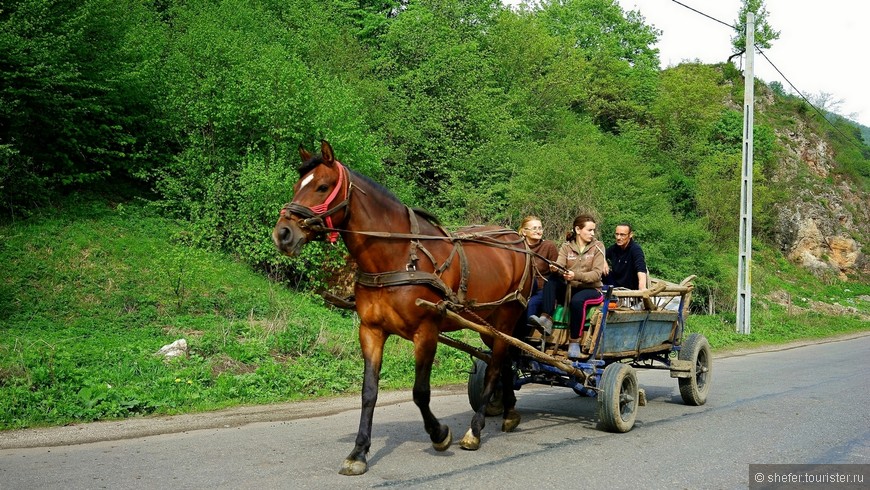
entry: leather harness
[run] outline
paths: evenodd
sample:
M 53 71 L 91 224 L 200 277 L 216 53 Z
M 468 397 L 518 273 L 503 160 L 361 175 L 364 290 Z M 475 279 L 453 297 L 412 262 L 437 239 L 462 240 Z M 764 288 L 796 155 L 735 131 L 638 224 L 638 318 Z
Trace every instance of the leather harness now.
M 302 228 L 306 228 L 317 234 L 317 239 L 327 234 L 332 243 L 338 232 L 352 233 L 375 237 L 409 239 L 408 261 L 405 270 L 372 273 L 357 271 L 355 282 L 366 287 L 389 287 L 409 285 L 426 285 L 443 294 L 445 298 L 455 305 L 470 309 L 494 308 L 510 301 L 518 301 L 525 307 L 529 301 L 518 288 L 497 301 L 481 303 L 467 297 L 467 293 L 470 270 L 463 242 L 476 243 L 524 254 L 526 263 L 520 285 L 526 284 L 530 273 L 532 252 L 522 237 L 514 241 L 501 241 L 497 238 L 516 232 L 509 229 L 486 230 L 478 232 L 468 231 L 451 233 L 439 224 L 428 221 L 442 232 L 444 236 L 420 234 L 418 212 L 407 206 L 411 233 L 343 230 L 332 227 L 331 216 L 340 210 L 349 206 L 350 196 L 355 189 L 365 193 L 362 189 L 353 185 L 350 171 L 336 161 L 340 172 L 339 185 L 342 171 L 347 173 L 347 185 L 343 201 L 331 209 L 325 209 L 338 194 L 334 191 L 323 204 L 311 208 L 292 202 L 285 205 L 281 211 L 282 217 L 292 213 L 302 217 L 297 224 Z M 441 265 L 423 243 L 423 240 L 435 240 L 450 241 L 454 247 Z M 453 263 L 459 257 L 460 278 L 457 290 L 453 290 L 440 277 Z M 426 256 L 434 268 L 433 272 L 418 270 L 417 265 L 420 259 L 418 252 Z M 521 249 L 516 247 L 520 242 L 525 246 Z

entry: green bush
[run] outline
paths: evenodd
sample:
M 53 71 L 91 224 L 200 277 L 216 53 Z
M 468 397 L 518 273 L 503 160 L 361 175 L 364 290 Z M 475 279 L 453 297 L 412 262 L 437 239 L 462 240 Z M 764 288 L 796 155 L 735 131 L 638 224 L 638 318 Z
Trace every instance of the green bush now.
M 0 15 L 0 58 L 4 59 L 0 77 L 0 201 L 11 215 L 24 213 L 35 204 L 44 205 L 60 190 L 76 189 L 86 185 L 105 183 L 112 178 L 142 174 L 165 156 L 167 134 L 157 102 L 161 98 L 154 66 L 163 49 L 162 29 L 153 11 L 140 1 L 85 0 L 72 6 L 59 1 L 22 0 L 5 4 Z

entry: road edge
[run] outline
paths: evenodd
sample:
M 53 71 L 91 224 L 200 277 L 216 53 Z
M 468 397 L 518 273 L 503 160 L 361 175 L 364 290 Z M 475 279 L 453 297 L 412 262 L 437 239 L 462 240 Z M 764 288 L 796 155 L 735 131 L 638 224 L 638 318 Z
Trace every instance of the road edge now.
M 0 450 L 66 446 L 106 441 L 132 439 L 166 434 L 208 429 L 232 428 L 258 422 L 280 422 L 333 414 L 359 409 L 361 395 L 355 394 L 309 400 L 286 402 L 264 405 L 242 406 L 214 411 L 168 416 L 155 416 L 137 417 L 112 421 L 102 421 L 55 427 L 21 429 L 0 432 Z M 736 357 L 768 352 L 788 350 L 818 344 L 844 341 L 870 336 L 870 332 L 860 332 L 819 339 L 804 340 L 781 344 L 714 352 L 714 359 Z M 411 390 L 382 391 L 379 395 L 378 405 L 383 406 L 412 401 Z M 432 390 L 432 397 L 454 395 L 464 393 L 467 387 L 463 384 L 438 387 Z

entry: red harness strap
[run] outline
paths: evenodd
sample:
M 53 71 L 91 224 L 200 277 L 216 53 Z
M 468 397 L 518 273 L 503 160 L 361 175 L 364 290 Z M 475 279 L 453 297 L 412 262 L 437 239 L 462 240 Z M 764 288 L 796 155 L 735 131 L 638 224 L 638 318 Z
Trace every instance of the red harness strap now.
M 335 199 L 339 191 L 342 187 L 344 176 L 346 171 L 343 165 L 336 160 L 335 163 L 337 166 L 339 173 L 339 177 L 335 187 L 331 193 L 322 204 L 311 207 L 310 208 L 314 213 L 320 215 L 326 213 L 328 207 Z M 327 241 L 330 243 L 336 243 L 339 233 L 337 232 L 331 232 L 327 234 Z M 333 228 L 332 217 L 328 215 L 325 219 L 325 224 L 327 228 Z

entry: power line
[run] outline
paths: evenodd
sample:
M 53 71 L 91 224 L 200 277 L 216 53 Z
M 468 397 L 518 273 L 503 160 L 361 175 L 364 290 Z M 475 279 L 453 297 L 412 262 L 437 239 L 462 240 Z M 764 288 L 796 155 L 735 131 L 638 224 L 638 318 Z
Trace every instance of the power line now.
M 714 21 L 722 24 L 735 30 L 737 30 L 736 26 L 734 26 L 718 19 L 711 16 L 694 8 L 684 4 L 676 0 L 672 0 L 673 2 L 697 13 Z
M 827 118 L 825 114 L 807 99 L 768 57 L 756 43 L 755 47 L 764 58 L 801 98 L 805 102 L 811 107 L 833 128 L 851 144 L 859 150 L 863 151 L 863 148 L 855 143 L 852 138 L 843 133 L 841 129 L 835 125 Z
M 844 134 L 840 128 L 833 124 L 824 113 L 808 100 L 766 55 L 761 49 L 758 44 L 753 45 L 765 59 L 801 98 L 805 102 L 816 112 L 821 116 L 823 120 L 842 136 L 850 144 L 856 147 L 858 150 L 863 151 L 864 149 L 853 141 L 853 139 Z M 677 0 L 671 1 L 683 7 L 707 18 L 731 28 L 736 31 L 737 27 L 698 10 L 683 3 Z

